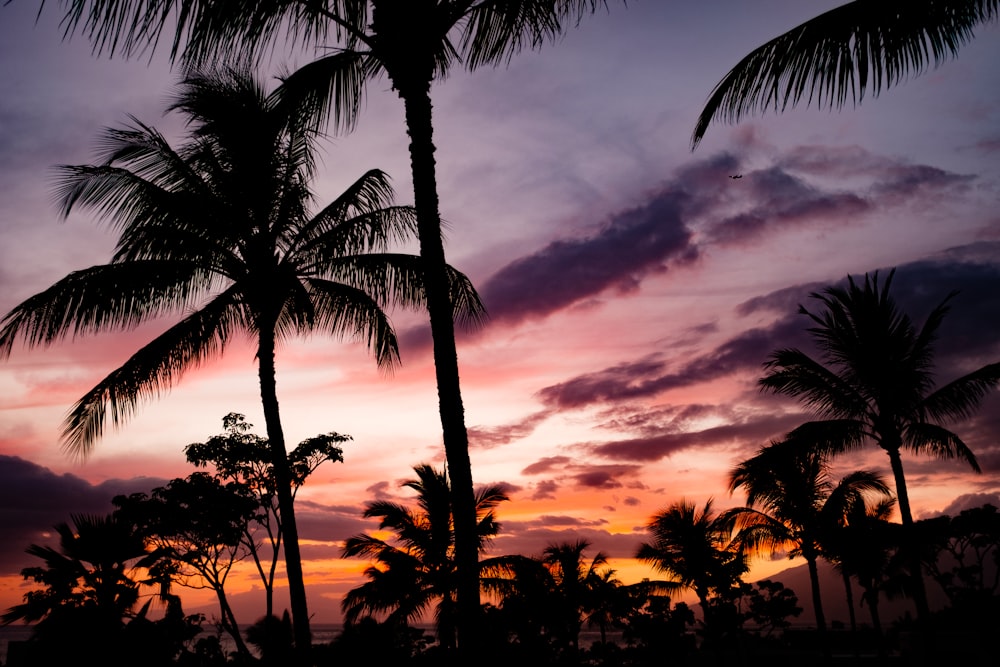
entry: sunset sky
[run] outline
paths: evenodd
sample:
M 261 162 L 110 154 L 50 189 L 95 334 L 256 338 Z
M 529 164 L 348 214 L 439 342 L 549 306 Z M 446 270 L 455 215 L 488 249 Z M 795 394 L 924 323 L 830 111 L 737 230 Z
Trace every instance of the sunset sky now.
M 750 48 L 839 3 L 826 0 L 633 1 L 585 19 L 556 44 L 515 57 L 507 68 L 454 75 L 434 89 L 439 186 L 450 262 L 473 278 L 492 317 L 486 328 L 460 336 L 459 357 L 475 482 L 504 484 L 512 500 L 497 510 L 503 529 L 491 553 L 539 554 L 550 543 L 586 538 L 609 556 L 625 582 L 656 574 L 631 560 L 652 514 L 680 498 L 721 508 L 743 503 L 727 493 L 727 473 L 735 463 L 808 418 L 792 400 L 760 395 L 756 383 L 769 352 L 781 346 L 807 346 L 806 319 L 796 312 L 810 292 L 854 275 L 897 267 L 894 294 L 918 322 L 952 290 L 960 290 L 942 329 L 937 362 L 942 383 L 1000 357 L 1000 27 L 987 26 L 956 60 L 841 113 L 803 109 L 713 128 L 693 153 L 689 134 L 712 87 Z M 264 434 L 252 347 L 238 340 L 222 358 L 187 374 L 169 394 L 143 406 L 123 428 L 108 433 L 84 462 L 69 457 L 60 447 L 61 422 L 72 403 L 166 325 L 166 321 L 31 351 L 16 347 L 0 371 L 0 611 L 18 603 L 29 586 L 17 573 L 34 562 L 23 550 L 72 513 L 107 513 L 113 494 L 147 490 L 193 471 L 181 449 L 221 432 L 223 415 L 239 411 Z M 114 237 L 84 213 L 62 222 L 52 201 L 52 166 L 90 163 L 101 128 L 124 124 L 129 113 L 179 139 L 182 121 L 163 114 L 177 79 L 162 52 L 134 61 L 93 57 L 85 38 L 62 41 L 56 2 L 35 22 L 35 3 L 18 0 L 0 8 L 0 309 L 3 313 L 73 270 L 107 262 Z M 422 313 L 397 312 L 403 366 L 387 377 L 359 344 L 320 336 L 289 341 L 278 353 L 278 391 L 288 443 L 329 431 L 352 435 L 341 464 L 327 464 L 310 479 L 297 498 L 311 612 L 318 622 L 335 621 L 344 592 L 360 583 L 364 562 L 339 558 L 343 539 L 376 526 L 360 517 L 366 501 L 410 497 L 399 488 L 418 463 L 444 464 L 431 359 Z M 320 206 L 371 167 L 391 174 L 400 204 L 412 201 L 402 106 L 384 80 L 369 85 L 361 123 L 352 135 L 326 139 L 316 191 Z M 917 518 L 1000 500 L 1000 396 L 993 392 L 976 418 L 952 426 L 980 458 L 980 476 L 957 462 L 904 457 L 911 500 Z M 845 470 L 872 467 L 889 476 L 888 458 L 873 450 L 836 461 Z M 311 54 L 274 54 L 267 76 L 307 63 Z M 248 624 L 263 612 L 257 592 L 240 597 Z M 233 592 L 261 588 L 249 571 L 232 579 Z M 760 576 L 788 566 L 784 560 L 755 567 Z M 189 611 L 211 600 L 190 595 Z

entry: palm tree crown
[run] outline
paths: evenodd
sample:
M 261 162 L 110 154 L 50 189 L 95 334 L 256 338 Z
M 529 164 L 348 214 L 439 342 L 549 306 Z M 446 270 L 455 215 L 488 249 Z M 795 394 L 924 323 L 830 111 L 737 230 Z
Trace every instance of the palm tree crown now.
M 676 587 L 691 588 L 697 594 L 707 629 L 711 630 L 709 597 L 713 592 L 724 593 L 737 584 L 748 569 L 746 554 L 734 539 L 733 522 L 724 514 L 716 514 L 713 509 L 713 500 L 709 499 L 699 511 L 695 504 L 682 500 L 672 504 L 658 513 L 650 520 L 648 528 L 653 538 L 651 542 L 641 544 L 636 555 L 638 559 L 651 564 L 658 570 L 669 575 Z
M 847 287 L 830 287 L 811 296 L 821 302 L 826 310 L 816 314 L 803 307 L 799 310 L 815 324 L 808 330 L 821 353 L 818 360 L 797 349 L 781 349 L 773 353 L 765 365 L 767 373 L 759 382 L 763 390 L 793 396 L 817 413 L 821 420 L 809 422 L 794 430 L 789 437 L 804 443 L 814 443 L 834 451 L 846 451 L 873 441 L 888 453 L 895 479 L 897 496 L 904 524 L 913 523 L 900 456 L 901 450 L 965 460 L 976 472 L 980 470 L 975 456 L 958 435 L 939 424 L 972 416 L 985 396 L 1000 382 L 1000 363 L 989 364 L 935 389 L 934 374 L 934 342 L 954 292 L 938 304 L 919 329 L 906 313 L 901 312 L 889 292 L 895 271 L 880 286 L 878 274 L 866 275 L 862 285 L 849 276 Z
M 1000 380 L 1000 363 L 989 364 L 935 389 L 933 370 L 935 338 L 954 292 L 938 304 L 919 328 L 899 309 L 889 292 L 894 270 L 880 287 L 878 274 L 866 275 L 862 285 L 849 276 L 847 287 L 831 287 L 811 295 L 826 307 L 822 313 L 799 309 L 814 322 L 809 331 L 821 354 L 818 361 L 798 349 L 782 349 L 773 353 L 765 365 L 767 372 L 759 384 L 766 391 L 793 396 L 817 413 L 818 420 L 805 423 L 788 434 L 788 439 L 839 453 L 874 442 L 888 454 L 904 531 L 909 568 L 914 584 L 914 598 L 919 619 L 927 623 L 929 612 L 913 531 L 913 521 L 901 455 L 904 449 L 917 454 L 931 454 L 943 459 L 961 458 L 979 473 L 976 457 L 959 436 L 940 423 L 969 417 Z
M 348 592 L 343 601 L 346 622 L 354 622 L 366 615 L 384 615 L 389 622 L 403 624 L 418 620 L 434 605 L 438 640 L 446 649 L 455 647 L 455 596 L 456 586 L 454 525 L 449 484 L 446 474 L 422 463 L 414 468 L 418 478 L 405 482 L 403 486 L 417 492 L 417 511 L 399 503 L 383 500 L 370 502 L 364 512 L 365 518 L 379 518 L 379 531 L 389 530 L 395 535 L 391 541 L 366 534 L 353 536 L 344 543 L 344 557 L 369 557 L 376 562 L 365 571 L 368 582 Z M 500 529 L 494 513 L 495 506 L 508 499 L 499 486 L 487 486 L 476 493 L 477 522 L 480 550 L 484 550 Z
M 801 556 L 807 561 L 817 625 L 822 637 L 826 630 L 816 561 L 822 555 L 821 542 L 831 526 L 842 524 L 843 516 L 857 506 L 865 507 L 867 496 L 889 494 L 888 488 L 877 473 L 863 470 L 850 473 L 836 483 L 832 479 L 829 453 L 794 440 L 773 443 L 761 449 L 753 456 L 737 464 L 730 473 L 729 484 L 730 493 L 742 487 L 747 493 L 747 507 L 733 509 L 725 514 L 740 528 L 738 538 L 748 549 L 772 552 L 789 547 L 789 557 Z

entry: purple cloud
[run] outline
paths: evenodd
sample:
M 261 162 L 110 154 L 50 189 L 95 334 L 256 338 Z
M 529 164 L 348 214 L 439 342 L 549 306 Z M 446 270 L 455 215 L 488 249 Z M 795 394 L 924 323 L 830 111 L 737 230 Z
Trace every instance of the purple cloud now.
M 518 259 L 504 267 L 482 285 L 481 294 L 493 321 L 518 322 L 531 317 L 542 317 L 609 289 L 627 292 L 634 289 L 645 275 L 664 271 L 672 263 L 685 263 L 694 260 L 698 253 L 691 243 L 691 233 L 681 219 L 687 194 L 671 189 L 661 192 L 644 205 L 618 214 L 599 232 L 589 237 L 556 241 L 529 256 Z

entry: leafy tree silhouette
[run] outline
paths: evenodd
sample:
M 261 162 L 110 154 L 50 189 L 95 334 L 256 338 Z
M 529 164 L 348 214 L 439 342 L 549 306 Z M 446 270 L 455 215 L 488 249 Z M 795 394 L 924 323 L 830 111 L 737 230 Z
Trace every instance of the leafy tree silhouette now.
M 244 414 L 230 413 L 223 417 L 224 434 L 214 436 L 205 442 L 188 444 L 184 450 L 188 461 L 199 467 L 212 467 L 216 478 L 243 486 L 257 498 L 260 510 L 251 521 L 243 524 L 243 542 L 249 550 L 265 590 L 265 619 L 275 618 L 273 601 L 274 583 L 284 535 L 279 507 L 275 473 L 271 461 L 271 449 L 267 439 L 251 432 L 253 425 L 246 422 Z M 333 432 L 306 439 L 297 445 L 288 455 L 288 467 L 291 475 L 293 500 L 306 480 L 319 466 L 328 461 L 343 462 L 342 449 L 339 445 L 350 440 L 350 436 Z M 269 563 L 265 564 L 260 551 L 264 540 L 270 546 Z M 263 540 L 259 539 L 259 533 L 265 534 Z

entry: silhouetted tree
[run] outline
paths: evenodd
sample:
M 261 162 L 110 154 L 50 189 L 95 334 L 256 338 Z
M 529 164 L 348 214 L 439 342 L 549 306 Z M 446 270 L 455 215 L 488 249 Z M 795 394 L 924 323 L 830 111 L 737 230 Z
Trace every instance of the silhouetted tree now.
M 772 552 L 787 549 L 789 557 L 802 556 L 806 561 L 810 577 L 813 607 L 821 643 L 826 656 L 830 658 L 830 649 L 826 634 L 826 622 L 822 604 L 817 562 L 821 555 L 821 540 L 826 526 L 837 521 L 853 504 L 863 503 L 866 495 L 888 495 L 889 490 L 878 474 L 871 471 L 857 471 L 849 474 L 836 483 L 831 479 L 830 454 L 795 439 L 770 444 L 734 467 L 729 474 L 729 490 L 745 489 L 747 496 L 747 507 L 733 509 L 726 513 L 740 529 L 738 539 L 750 549 Z
M 713 513 L 713 500 L 709 499 L 700 511 L 693 503 L 682 500 L 670 505 L 653 516 L 647 527 L 652 536 L 651 542 L 641 544 L 635 557 L 652 565 L 655 569 L 669 575 L 678 588 L 691 588 L 696 593 L 702 612 L 707 638 L 712 639 L 713 629 L 709 599 L 712 594 L 724 593 L 741 582 L 741 578 L 748 570 L 746 556 L 740 544 L 733 540 L 734 533 L 732 521 L 723 515 Z
M 297 529 L 292 502 L 292 484 L 276 392 L 275 346 L 289 336 L 315 331 L 363 340 L 384 369 L 398 361 L 396 337 L 383 307 L 421 305 L 425 296 L 424 262 L 417 257 L 387 252 L 393 242 L 410 239 L 415 223 L 411 208 L 390 206 L 392 191 L 385 173 L 371 170 L 318 212 L 310 212 L 316 134 L 302 110 L 276 94 L 266 94 L 244 70 L 230 69 L 187 75 L 171 108 L 185 114 L 191 126 L 187 141 L 175 151 L 158 132 L 136 120 L 128 128 L 107 130 L 102 139 L 101 164 L 60 167 L 57 194 L 64 216 L 82 205 L 111 220 L 120 234 L 112 262 L 73 273 L 14 308 L 1 322 L 0 355 L 5 358 L 18 338 L 31 346 L 48 344 L 72 335 L 127 328 L 170 312 L 185 312 L 184 318 L 148 343 L 77 402 L 69 415 L 64 432 L 68 449 L 85 455 L 101 435 L 108 412 L 116 425 L 131 414 L 142 399 L 160 395 L 186 370 L 222 353 L 234 334 L 243 330 L 255 339 L 261 397 L 285 538 L 284 550 L 297 648 L 306 654 L 311 640 Z M 477 295 L 463 274 L 442 267 L 456 311 L 475 317 L 481 310 Z
M 798 617 L 804 610 L 798 606 L 798 598 L 792 589 L 786 588 L 780 581 L 762 580 L 756 583 L 756 590 L 752 590 L 749 595 L 748 614 L 750 619 L 754 621 L 764 638 L 772 638 L 775 634 L 779 634 L 792 625 L 788 617 Z
M 197 631 L 197 618 L 183 616 L 177 597 L 166 596 L 169 620 L 155 628 L 167 635 L 156 639 L 145 621 L 150 601 L 137 611 L 142 568 L 149 564 L 149 553 L 142 537 L 129 523 L 114 516 L 73 515 L 70 523 L 60 523 L 54 527 L 59 539 L 59 547 L 31 544 L 25 552 L 43 560 L 43 565 L 24 568 L 21 576 L 42 586 L 25 594 L 24 602 L 7 610 L 0 618 L 4 625 L 16 622 L 35 623 L 26 658 L 33 664 L 65 664 L 84 661 L 118 667 L 133 664 L 140 641 L 146 640 L 146 648 L 157 648 L 163 651 L 176 650 Z M 137 620 L 136 626 L 130 629 L 131 622 Z
M 400 627 L 420 618 L 433 607 L 438 642 L 448 652 L 456 647 L 456 599 L 457 581 L 452 501 L 447 474 L 423 463 L 413 468 L 418 477 L 402 485 L 416 492 L 417 511 L 398 503 L 382 500 L 369 503 L 364 512 L 365 518 L 380 518 L 379 531 L 391 531 L 394 535 L 391 541 L 366 534 L 353 536 L 344 543 L 343 557 L 368 557 L 376 562 L 364 571 L 368 581 L 347 593 L 342 603 L 346 623 L 351 624 L 367 615 L 384 616 L 385 620 Z M 499 486 L 487 486 L 476 492 L 476 513 L 480 549 L 484 550 L 499 529 L 494 512 L 495 506 L 508 499 Z
M 210 587 L 216 595 L 220 612 L 220 625 L 232 638 L 239 652 L 245 656 L 250 652 L 243 640 L 237 619 L 226 594 L 225 584 L 233 565 L 247 557 L 251 551 L 242 539 L 246 528 L 261 511 L 257 499 L 246 486 L 236 482 L 224 483 L 204 472 L 196 472 L 185 478 L 174 479 L 165 486 L 154 488 L 150 494 L 138 493 L 113 498 L 117 517 L 135 527 L 136 533 L 147 540 L 159 558 L 166 559 L 173 567 L 173 578 L 182 585 L 197 588 Z
M 764 391 L 796 397 L 820 417 L 795 429 L 788 438 L 812 444 L 833 452 L 846 452 L 874 442 L 889 455 L 906 542 L 912 543 L 912 516 L 901 457 L 903 449 L 944 459 L 962 458 L 978 473 L 979 467 L 975 456 L 958 435 L 941 424 L 970 416 L 1000 380 L 1000 363 L 989 364 L 935 389 L 933 370 L 935 340 L 953 292 L 933 309 L 919 329 L 898 307 L 889 292 L 894 270 L 880 286 L 877 273 L 866 276 L 862 285 L 849 276 L 847 287 L 833 286 L 811 294 L 825 309 L 816 314 L 801 306 L 799 311 L 813 322 L 809 331 L 821 354 L 817 360 L 799 349 L 781 349 L 773 353 L 765 365 L 766 374 L 759 382 Z M 907 546 L 918 618 L 926 623 L 929 612 L 915 545 Z
M 265 618 L 274 617 L 273 601 L 274 581 L 278 562 L 280 558 L 283 534 L 275 474 L 271 462 L 271 450 L 267 439 L 251 432 L 253 425 L 246 422 L 243 414 L 230 413 L 223 418 L 224 434 L 215 436 L 203 443 L 192 443 L 185 447 L 186 460 L 200 467 L 213 467 L 217 478 L 242 485 L 256 496 L 261 510 L 244 527 L 243 541 L 249 550 L 265 590 Z M 307 439 L 300 443 L 288 455 L 288 466 L 291 476 L 293 501 L 306 480 L 319 466 L 328 461 L 343 462 L 342 449 L 339 445 L 350 440 L 350 436 L 332 432 Z M 262 558 L 258 536 L 261 531 L 270 547 L 269 563 L 265 564 Z
M 558 610 L 558 618 L 556 628 L 565 648 L 569 648 L 570 654 L 575 658 L 579 651 L 579 636 L 584 618 L 595 606 L 598 585 L 604 582 L 600 568 L 607 565 L 607 557 L 603 552 L 599 552 L 592 557 L 588 563 L 584 557 L 584 553 L 591 545 L 589 541 L 581 539 L 574 542 L 565 542 L 549 545 L 543 552 L 541 560 L 547 567 L 552 577 L 552 589 L 549 594 L 556 603 Z
M 65 28 L 68 35 L 80 28 L 93 41 L 96 50 L 132 55 L 148 48 L 173 24 L 174 32 L 171 56 L 200 64 L 231 56 L 240 62 L 272 51 L 267 47 L 282 38 L 292 46 L 326 46 L 331 33 L 341 48 L 324 50 L 327 54 L 288 77 L 286 84 L 299 98 L 312 103 L 321 122 L 331 115 L 338 126 L 351 127 L 358 115 L 364 84 L 370 79 L 384 75 L 404 104 L 421 253 L 423 259 L 444 445 L 454 493 L 461 625 L 475 629 L 480 611 L 474 491 L 460 383 L 453 319 L 457 306 L 447 272 L 437 189 L 431 87 L 459 66 L 469 70 L 503 64 L 523 48 L 536 48 L 563 32 L 565 22 L 574 22 L 606 5 L 608 0 L 518 0 L 512 3 L 489 0 L 351 0 L 264 3 L 248 0 L 217 2 L 197 0 L 66 0 Z
M 976 28 L 997 19 L 1000 2 L 992 0 L 853 0 L 826 12 L 786 32 L 754 50 L 733 67 L 715 87 L 697 121 L 693 136 L 693 146 L 698 144 L 713 121 L 736 123 L 751 112 L 772 110 L 779 112 L 796 105 L 803 100 L 820 108 L 840 109 L 848 103 L 859 104 L 870 90 L 875 98 L 882 90 L 925 71 L 931 63 L 938 65 L 957 54 L 960 48 L 974 37 Z

